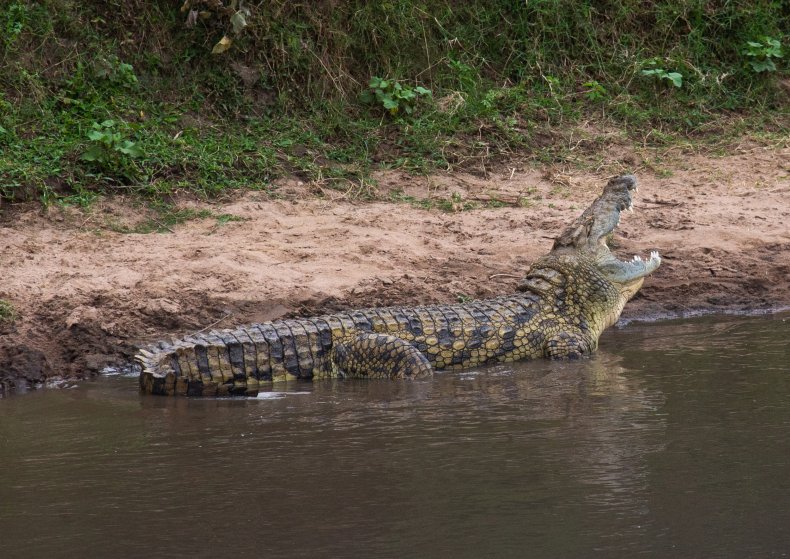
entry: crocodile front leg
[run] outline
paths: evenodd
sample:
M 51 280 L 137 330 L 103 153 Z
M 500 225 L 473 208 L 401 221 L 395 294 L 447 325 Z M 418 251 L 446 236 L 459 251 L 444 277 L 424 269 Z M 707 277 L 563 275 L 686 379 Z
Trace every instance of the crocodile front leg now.
M 544 345 L 543 356 L 550 359 L 577 359 L 586 354 L 590 354 L 596 344 L 592 343 L 578 332 L 570 332 L 562 331 L 547 338 Z
M 372 333 L 360 333 L 334 343 L 330 356 L 334 373 L 341 377 L 346 376 L 395 379 L 400 378 L 415 378 L 432 376 L 433 370 L 427 358 L 415 347 L 401 338 L 389 335 Z

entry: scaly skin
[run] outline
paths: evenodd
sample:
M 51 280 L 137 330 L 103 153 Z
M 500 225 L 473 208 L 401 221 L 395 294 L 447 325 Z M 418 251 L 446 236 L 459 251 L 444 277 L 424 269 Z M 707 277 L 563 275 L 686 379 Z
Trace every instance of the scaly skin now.
M 635 177 L 625 176 L 610 180 L 601 196 L 558 237 L 551 252 L 529 268 L 517 294 L 461 304 L 405 308 L 397 307 L 370 309 L 310 318 L 283 320 L 191 336 L 172 344 L 162 343 L 152 350 L 141 350 L 135 359 L 142 366 L 140 381 L 143 392 L 155 394 L 205 396 L 236 394 L 254 395 L 265 385 L 286 380 L 354 377 L 377 378 L 417 378 L 431 375 L 434 370 L 467 368 L 494 362 L 504 362 L 543 357 L 552 358 L 578 357 L 595 350 L 602 330 L 615 323 L 627 301 L 639 290 L 645 277 L 659 266 L 661 260 L 655 251 L 646 262 L 635 256 L 632 262 L 622 262 L 611 254 L 605 240 L 618 224 L 621 210 L 632 208 L 631 193 L 637 186 Z

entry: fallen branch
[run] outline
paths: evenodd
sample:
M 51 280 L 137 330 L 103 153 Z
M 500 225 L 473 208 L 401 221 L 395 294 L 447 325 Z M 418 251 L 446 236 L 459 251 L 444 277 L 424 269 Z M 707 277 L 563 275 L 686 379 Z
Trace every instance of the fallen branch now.
M 224 320 L 232 316 L 232 313 L 229 312 L 214 322 L 210 324 L 202 329 L 194 333 L 197 334 L 202 333 L 215 326 Z

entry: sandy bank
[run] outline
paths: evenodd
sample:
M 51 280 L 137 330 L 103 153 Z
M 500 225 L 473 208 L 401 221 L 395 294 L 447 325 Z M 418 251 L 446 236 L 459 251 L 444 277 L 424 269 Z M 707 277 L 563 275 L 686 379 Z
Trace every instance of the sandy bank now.
M 42 382 L 49 377 L 80 377 L 93 374 L 109 363 L 123 363 L 138 344 L 204 329 L 354 307 L 457 301 L 468 297 L 481 298 L 512 291 L 527 264 L 549 250 L 554 236 L 601 192 L 607 173 L 534 169 L 517 165 L 483 177 L 459 174 L 415 178 L 395 171 L 379 175 L 379 192 L 454 205 L 457 211 L 428 210 L 407 202 L 350 202 L 339 192 L 287 181 L 280 185 L 278 198 L 251 191 L 229 200 L 207 205 L 215 215 L 228 214 L 242 221 L 206 218 L 179 224 L 166 233 L 124 234 L 112 230 L 139 219 L 140 209 L 120 198 L 97 203 L 88 213 L 56 208 L 44 213 L 34 206 L 6 207 L 0 219 L 0 298 L 10 301 L 19 314 L 15 323 L 0 322 L 0 386 Z M 676 158 L 671 176 L 661 178 L 644 169 L 636 171 L 641 183 L 634 214 L 625 214 L 612 248 L 623 257 L 659 249 L 665 261 L 625 310 L 624 317 L 682 314 L 697 311 L 750 310 L 790 306 L 790 148 L 745 147 L 722 159 L 698 156 Z M 505 207 L 490 207 L 492 199 L 503 202 Z

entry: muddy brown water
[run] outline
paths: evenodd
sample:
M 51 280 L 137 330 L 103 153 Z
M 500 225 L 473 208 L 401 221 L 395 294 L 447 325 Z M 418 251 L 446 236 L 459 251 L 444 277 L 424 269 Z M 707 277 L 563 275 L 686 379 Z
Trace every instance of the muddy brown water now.
M 722 317 L 632 325 L 606 332 L 595 357 L 577 362 L 537 362 L 442 374 L 423 382 L 352 381 L 299 384 L 245 400 L 188 400 L 138 395 L 134 378 L 114 375 L 60 390 L 47 389 L 0 400 L 0 557 L 470 557 L 787 557 L 790 553 L 790 313 L 754 318 Z

